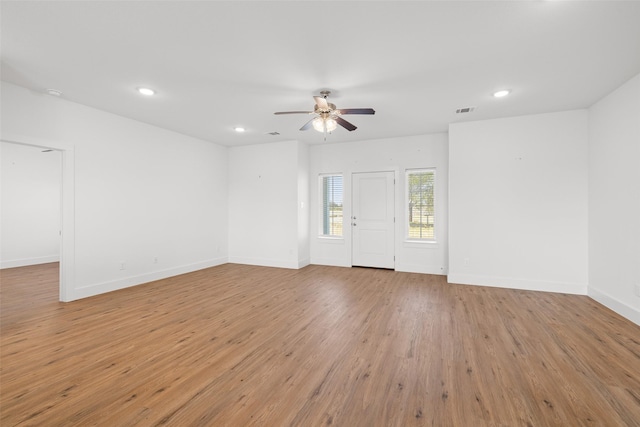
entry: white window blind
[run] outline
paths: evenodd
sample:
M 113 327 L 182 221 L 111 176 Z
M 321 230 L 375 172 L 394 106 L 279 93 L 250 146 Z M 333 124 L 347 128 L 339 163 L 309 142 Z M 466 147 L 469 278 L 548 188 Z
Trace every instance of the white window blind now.
M 406 176 L 407 188 L 407 238 L 411 240 L 435 240 L 435 194 L 434 190 L 435 186 L 435 170 L 431 169 L 419 169 L 415 170 L 407 170 Z
M 322 209 L 321 216 L 322 224 L 321 235 L 326 236 L 334 236 L 339 237 L 343 236 L 343 179 L 342 175 L 320 175 L 321 199 L 321 205 Z

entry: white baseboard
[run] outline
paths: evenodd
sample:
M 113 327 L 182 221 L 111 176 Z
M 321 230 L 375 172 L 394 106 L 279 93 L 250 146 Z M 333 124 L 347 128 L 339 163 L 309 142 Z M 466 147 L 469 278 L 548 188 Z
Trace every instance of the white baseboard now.
M 606 293 L 593 288 L 589 286 L 588 293 L 589 297 L 605 306 L 631 321 L 640 326 L 640 310 L 636 309 L 621 301 L 611 296 Z
M 0 264 L 0 269 L 12 268 L 19 267 L 42 264 L 55 262 L 59 262 L 61 256 L 57 255 L 29 258 L 10 260 L 3 260 Z
M 402 263 L 395 263 L 395 270 L 401 272 L 418 273 L 422 274 L 439 275 L 446 275 L 446 270 L 443 266 L 429 265 L 408 264 Z
M 587 284 L 566 282 L 542 281 L 527 279 L 485 276 L 450 273 L 447 279 L 449 283 L 495 287 L 526 290 L 572 294 L 587 295 Z
M 352 267 L 352 265 L 348 262 L 344 262 L 343 260 L 334 258 L 312 258 L 310 263 L 314 265 L 334 266 L 341 267 Z
M 227 258 L 224 257 L 176 267 L 135 276 L 131 276 L 119 279 L 77 288 L 72 291 L 73 296 L 71 300 L 75 300 L 105 293 L 138 285 L 187 273 L 224 264 L 227 263 Z
M 310 261 L 307 257 L 307 259 L 299 260 L 298 263 L 298 269 L 304 268 L 305 267 L 309 265 L 310 265 Z
M 297 260 L 292 261 L 275 259 L 240 257 L 230 256 L 228 262 L 230 263 L 250 265 L 270 267 L 293 269 L 300 269 L 300 264 Z

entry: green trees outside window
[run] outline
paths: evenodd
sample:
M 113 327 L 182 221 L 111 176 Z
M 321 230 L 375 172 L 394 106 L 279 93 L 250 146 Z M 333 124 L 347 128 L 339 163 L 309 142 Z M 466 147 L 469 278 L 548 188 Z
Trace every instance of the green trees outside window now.
M 340 237 L 343 236 L 343 179 L 342 175 L 328 175 L 321 176 L 322 198 L 322 236 Z
M 407 220 L 408 228 L 407 233 L 407 238 L 411 240 L 435 240 L 435 235 L 434 231 L 435 219 L 434 190 L 435 184 L 435 170 L 411 170 L 407 171 L 407 184 L 408 204 L 407 208 L 408 216 Z

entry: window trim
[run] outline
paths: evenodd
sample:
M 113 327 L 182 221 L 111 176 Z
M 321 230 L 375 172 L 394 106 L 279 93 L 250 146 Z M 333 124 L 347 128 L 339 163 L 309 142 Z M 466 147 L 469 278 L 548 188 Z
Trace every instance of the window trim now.
M 437 244 L 438 216 L 436 215 L 437 209 L 437 171 L 435 167 L 429 168 L 415 168 L 405 169 L 405 203 L 403 209 L 405 226 L 404 229 L 404 242 L 409 244 L 424 245 L 432 245 Z M 409 216 L 409 175 L 418 172 L 431 172 L 433 175 L 433 211 L 434 215 L 433 234 L 433 238 L 420 238 L 410 237 L 409 234 L 410 227 Z

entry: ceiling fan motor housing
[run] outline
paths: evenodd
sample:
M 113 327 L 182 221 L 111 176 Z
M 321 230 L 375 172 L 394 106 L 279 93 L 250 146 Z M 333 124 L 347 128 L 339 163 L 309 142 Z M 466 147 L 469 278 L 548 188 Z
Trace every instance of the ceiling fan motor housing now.
M 331 103 L 327 103 L 328 107 L 328 109 L 324 109 L 320 107 L 317 103 L 314 107 L 314 112 L 318 114 L 329 114 L 335 111 L 337 109 L 336 108 L 335 104 Z

